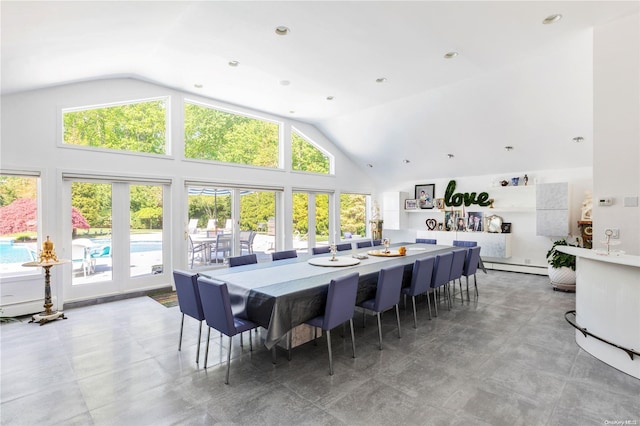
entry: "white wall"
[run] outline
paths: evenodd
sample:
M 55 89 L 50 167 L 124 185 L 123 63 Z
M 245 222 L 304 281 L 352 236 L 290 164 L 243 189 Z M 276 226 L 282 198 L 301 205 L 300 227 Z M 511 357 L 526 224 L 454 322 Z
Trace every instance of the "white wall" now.
M 500 175 L 489 175 L 458 178 L 443 178 L 418 182 L 410 182 L 398 187 L 388 187 L 387 191 L 401 191 L 410 193 L 413 198 L 415 184 L 435 184 L 437 198 L 443 198 L 448 183 L 452 179 L 456 181 L 456 193 L 486 192 L 495 200 L 493 209 L 476 205 L 465 207 L 465 212 L 482 211 L 486 215 L 494 214 L 502 217 L 504 222 L 512 222 L 512 257 L 504 260 L 505 263 L 546 267 L 546 253 L 551 246 L 553 238 L 536 236 L 535 187 L 537 183 L 569 182 L 570 196 L 570 228 L 571 235 L 579 236 L 577 221 L 580 219 L 582 203 L 586 192 L 592 190 L 592 168 L 575 168 L 577 169 L 555 170 L 523 171 Z M 434 218 L 440 222 L 444 222 L 444 213 L 437 210 L 404 213 L 405 229 L 426 230 L 425 219 Z M 513 177 L 520 177 L 520 182 L 526 173 L 529 178 L 529 186 L 501 187 L 498 182 L 503 179 L 509 180 Z M 459 206 L 456 210 L 463 209 Z
M 593 235 L 594 248 L 603 248 L 601 241 L 605 239 L 604 228 L 620 228 L 620 245 L 613 248 L 625 251 L 629 254 L 640 255 L 640 207 L 623 207 L 623 198 L 628 197 L 638 197 L 640 192 L 640 35 L 638 22 L 640 18 L 637 14 L 612 22 L 608 25 L 596 28 L 594 35 L 594 183 Z M 614 205 L 607 207 L 600 207 L 595 200 L 605 197 L 614 198 Z

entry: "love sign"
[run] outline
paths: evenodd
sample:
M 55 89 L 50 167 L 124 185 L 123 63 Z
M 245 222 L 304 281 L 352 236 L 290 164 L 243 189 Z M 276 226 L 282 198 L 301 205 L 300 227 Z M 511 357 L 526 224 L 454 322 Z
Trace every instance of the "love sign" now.
M 445 193 L 444 201 L 446 206 L 452 206 L 456 207 L 464 205 L 469 206 L 472 204 L 476 204 L 480 206 L 489 206 L 491 203 L 488 192 L 480 192 L 478 195 L 476 192 L 466 193 L 455 193 L 456 184 L 455 180 L 451 180 L 448 184 Z

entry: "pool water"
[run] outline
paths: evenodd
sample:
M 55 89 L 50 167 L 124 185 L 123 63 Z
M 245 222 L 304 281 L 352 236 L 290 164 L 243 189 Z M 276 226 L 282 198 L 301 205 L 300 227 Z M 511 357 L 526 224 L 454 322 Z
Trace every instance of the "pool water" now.
M 23 245 L 4 244 L 0 244 L 0 263 L 4 264 L 11 263 L 22 263 L 34 261 L 36 260 L 36 254 L 34 251 Z

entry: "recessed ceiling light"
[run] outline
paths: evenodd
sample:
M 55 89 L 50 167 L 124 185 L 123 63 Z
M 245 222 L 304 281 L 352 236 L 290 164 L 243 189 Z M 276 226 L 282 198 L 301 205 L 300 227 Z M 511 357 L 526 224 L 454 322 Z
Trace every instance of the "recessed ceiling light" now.
M 515 148 L 512 146 L 506 146 L 503 148 L 507 151 L 511 151 Z
M 458 52 L 449 52 L 444 55 L 444 58 L 449 59 L 451 59 L 457 56 L 458 56 Z
M 334 96 L 328 96 L 327 95 L 326 100 L 330 101 L 334 100 Z
M 543 20 L 543 24 L 551 24 L 556 22 L 563 18 L 561 14 L 554 14 L 547 17 Z
M 449 159 L 453 159 L 455 157 L 454 154 L 447 154 L 447 156 Z
M 373 168 L 373 166 L 370 162 L 369 164 L 368 162 L 367 167 L 372 168 Z
M 295 114 L 295 110 L 290 110 L 289 113 L 291 114 Z
M 234 60 L 228 63 L 229 66 L 233 67 L 237 67 L 239 64 L 239 62 Z
M 578 136 L 571 139 L 573 140 L 573 141 L 577 143 L 580 143 L 584 141 L 584 137 Z
M 203 85 L 201 84 L 194 84 L 194 87 L 199 89 L 203 88 Z
M 387 78 L 383 77 L 381 77 L 376 79 L 376 83 L 383 83 L 387 82 Z
M 290 85 L 290 81 L 288 80 L 282 80 L 278 83 L 280 83 L 280 85 L 286 86 Z
M 405 164 L 409 164 L 410 162 L 410 160 L 406 159 L 404 159 L 403 162 Z
M 291 30 L 288 27 L 284 26 L 278 26 L 277 28 L 276 26 L 275 32 L 277 35 L 284 36 L 289 34 Z

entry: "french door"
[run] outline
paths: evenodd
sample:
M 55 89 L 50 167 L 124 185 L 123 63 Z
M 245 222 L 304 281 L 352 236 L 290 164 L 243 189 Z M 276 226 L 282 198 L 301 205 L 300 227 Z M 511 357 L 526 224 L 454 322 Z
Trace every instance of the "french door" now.
M 161 182 L 141 182 L 133 180 L 101 178 L 65 177 L 63 181 L 65 210 L 67 216 L 63 222 L 65 254 L 71 261 L 70 275 L 65 280 L 64 301 L 82 300 L 155 288 L 166 284 L 170 255 L 168 232 L 165 223 L 169 223 L 168 213 L 169 184 Z

